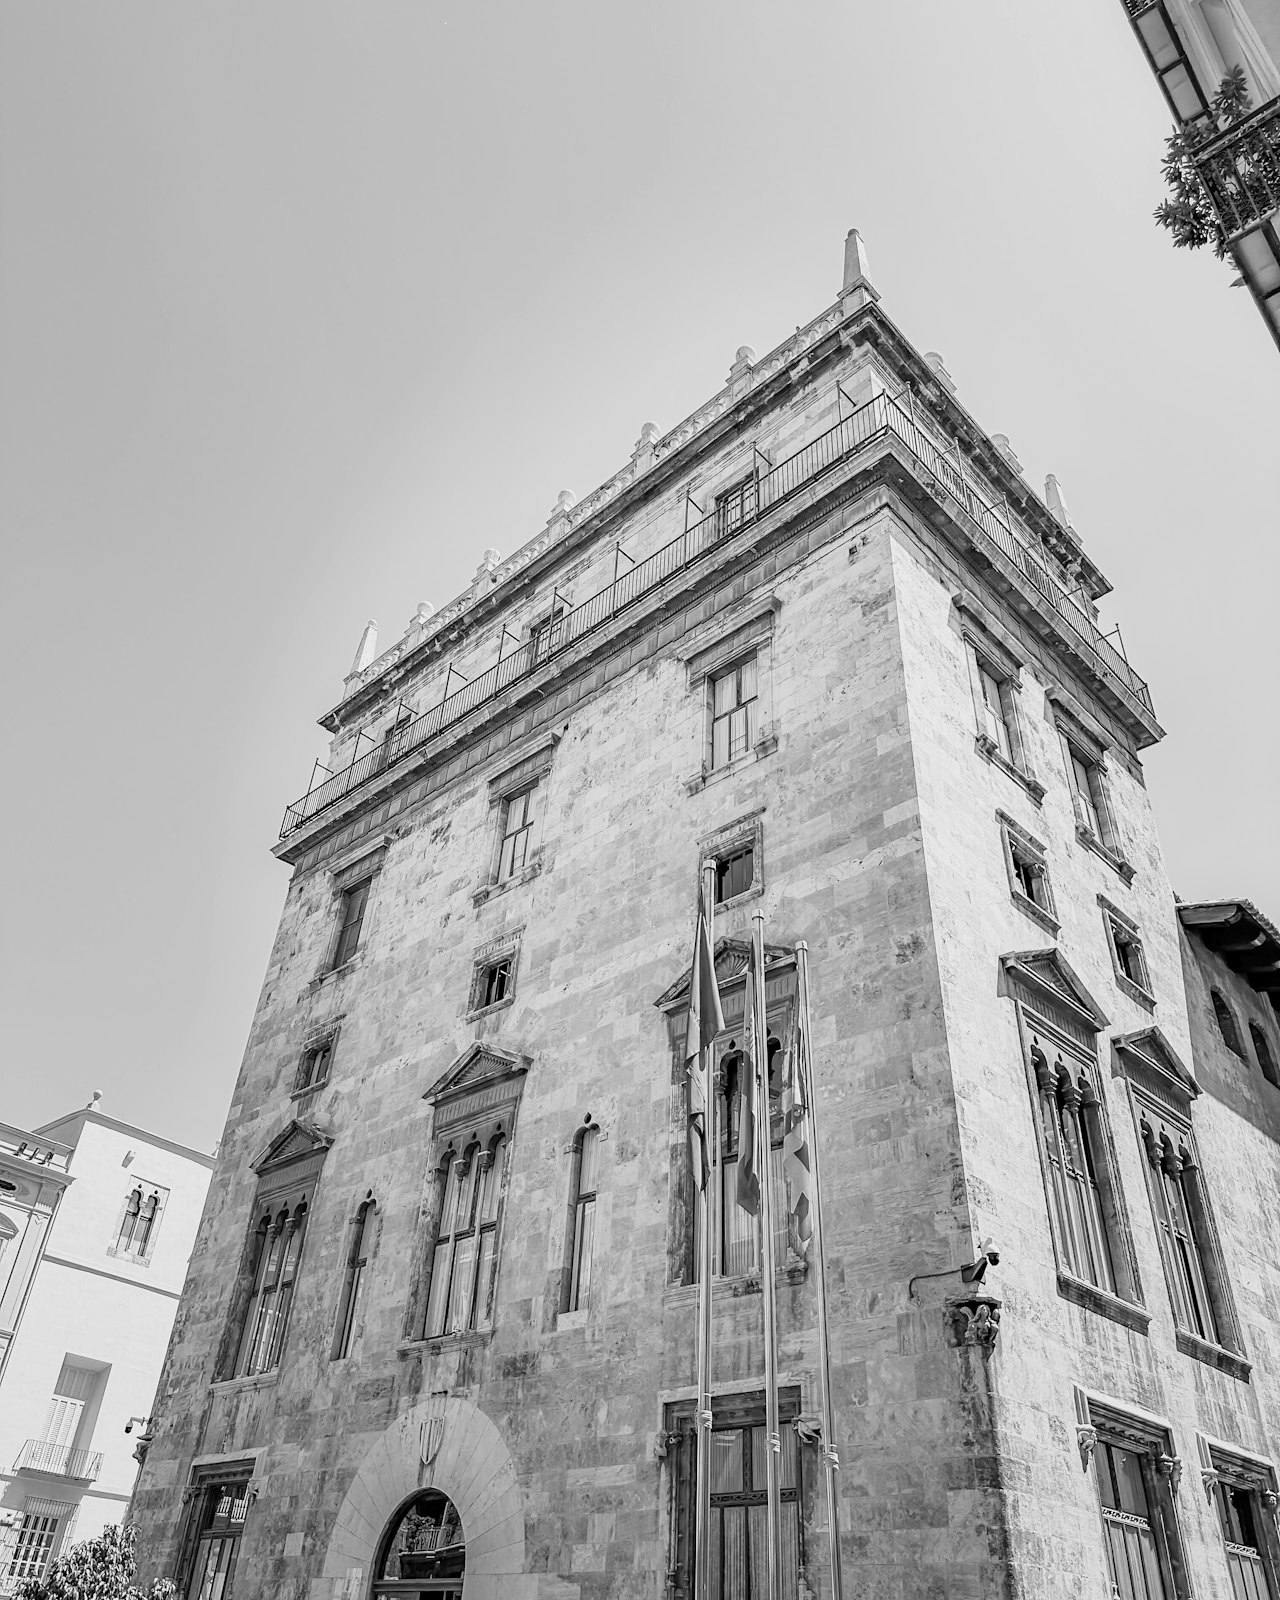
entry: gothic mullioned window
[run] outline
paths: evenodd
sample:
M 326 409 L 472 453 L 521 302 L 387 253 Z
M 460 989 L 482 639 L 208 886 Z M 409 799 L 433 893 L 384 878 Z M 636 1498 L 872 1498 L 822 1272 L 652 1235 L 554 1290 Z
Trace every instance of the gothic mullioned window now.
M 1050 1176 L 1051 1217 L 1061 1262 L 1074 1276 L 1109 1292 L 1115 1292 L 1116 1278 L 1100 1175 L 1105 1173 L 1102 1154 L 1101 1105 L 1088 1064 L 1059 1049 L 1050 1056 L 1044 1041 L 1033 1035 L 1030 1050 Z
M 448 1151 L 439 1226 L 433 1259 L 424 1331 L 426 1337 L 485 1330 L 492 1326 L 497 1258 L 496 1248 L 501 1196 L 506 1165 L 507 1139 L 501 1135 L 485 1148 L 475 1141 L 460 1152 Z
M 138 1182 L 127 1194 L 111 1254 L 128 1257 L 138 1262 L 145 1262 L 151 1255 L 167 1192 L 154 1185 Z

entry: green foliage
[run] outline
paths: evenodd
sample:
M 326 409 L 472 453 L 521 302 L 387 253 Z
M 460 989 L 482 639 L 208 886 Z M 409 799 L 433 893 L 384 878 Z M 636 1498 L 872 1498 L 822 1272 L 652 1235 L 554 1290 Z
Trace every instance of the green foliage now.
M 1225 257 L 1227 237 L 1195 163 L 1195 153 L 1209 141 L 1245 117 L 1253 107 L 1242 68 L 1236 66 L 1223 78 L 1207 115 L 1174 132 L 1168 140 L 1161 170 L 1173 198 L 1162 202 L 1153 214 L 1156 222 L 1172 234 L 1175 247 L 1198 248 L 1211 243 L 1219 259 Z
M 137 1529 L 132 1526 L 107 1528 L 96 1538 L 78 1543 L 53 1563 L 43 1577 L 22 1579 L 15 1592 L 15 1600 L 170 1600 L 176 1593 L 173 1584 L 162 1578 L 145 1589 L 135 1586 Z

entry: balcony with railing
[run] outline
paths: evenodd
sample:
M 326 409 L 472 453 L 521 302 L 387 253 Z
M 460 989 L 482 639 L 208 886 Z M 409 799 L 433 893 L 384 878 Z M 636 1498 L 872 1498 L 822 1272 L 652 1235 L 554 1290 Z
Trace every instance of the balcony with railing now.
M 1228 236 L 1233 239 L 1271 216 L 1280 206 L 1280 97 L 1276 97 L 1194 150 L 1195 166 L 1217 210 Z
M 101 1471 L 103 1455 L 101 1451 L 94 1451 L 37 1439 L 27 1439 L 14 1466 L 15 1473 L 22 1471 L 87 1482 L 95 1482 Z
M 676 578 L 699 569 L 713 554 L 791 498 L 885 442 L 896 441 L 946 489 L 970 520 L 970 538 L 989 555 L 996 552 L 1050 609 L 1079 653 L 1154 725 L 1154 713 L 1147 685 L 1098 625 L 1087 602 L 1068 590 L 1007 504 L 979 486 L 968 472 L 957 446 L 946 447 L 928 433 L 909 405 L 879 394 L 786 459 L 760 474 L 726 505 L 718 507 L 592 597 L 564 613 L 489 669 L 421 714 L 399 724 L 382 742 L 317 784 L 286 810 L 280 833 L 282 840 L 411 754 Z

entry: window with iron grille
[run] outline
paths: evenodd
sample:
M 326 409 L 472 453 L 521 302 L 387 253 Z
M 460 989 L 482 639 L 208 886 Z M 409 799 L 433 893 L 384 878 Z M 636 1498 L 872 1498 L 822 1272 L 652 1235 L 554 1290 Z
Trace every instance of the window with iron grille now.
M 713 1396 L 711 1441 L 709 1446 L 710 1494 L 710 1597 L 714 1600 L 764 1600 L 769 1593 L 766 1472 L 767 1446 L 764 1393 Z M 696 1430 L 693 1401 L 667 1407 L 666 1420 L 675 1570 L 670 1574 L 676 1593 L 690 1596 L 694 1591 L 697 1472 Z M 779 1394 L 782 1600 L 798 1600 L 805 1531 L 802 1522 L 805 1461 L 793 1423 L 799 1412 L 799 1391 L 781 1388 Z
M 75 1504 L 27 1497 L 5 1575 L 9 1580 L 36 1579 L 44 1576 L 65 1539 L 75 1512 Z M 10 1592 L 6 1584 L 5 1593 Z
M 586 1126 L 576 1141 L 575 1153 L 574 1196 L 571 1223 L 572 1244 L 566 1310 L 572 1312 L 589 1309 L 592 1277 L 600 1139 L 600 1129 L 594 1126 Z
M 339 929 L 332 962 L 333 971 L 341 968 L 355 956 L 359 944 L 360 936 L 373 878 L 367 878 L 341 891 L 340 904 Z
M 505 799 L 502 806 L 502 834 L 499 857 L 497 882 L 504 882 L 521 872 L 528 863 L 536 812 L 538 788 L 536 783 Z
M 1263 1512 L 1257 1491 L 1246 1486 L 1219 1478 L 1214 1491 L 1224 1542 L 1233 1600 L 1274 1600 L 1272 1565 L 1261 1528 Z
M 345 1358 L 349 1353 L 359 1314 L 372 1240 L 376 1203 L 371 1192 L 359 1207 L 349 1230 L 349 1244 L 332 1355 L 333 1360 Z
M 748 473 L 717 495 L 715 503 L 716 537 L 724 537 L 740 528 L 755 515 L 757 503 L 757 487 L 754 473 Z
M 497 1260 L 497 1237 L 509 1141 L 501 1135 L 486 1148 L 474 1141 L 460 1152 L 452 1148 L 445 1155 L 440 1213 L 423 1333 L 427 1337 L 487 1330 L 493 1326 Z
M 710 680 L 712 708 L 711 769 L 722 768 L 751 750 L 758 740 L 758 688 L 757 657 L 754 652 L 734 665 L 713 675 Z
M 1173 1595 L 1166 1553 L 1160 1540 L 1150 1462 L 1138 1451 L 1100 1436 L 1096 1448 L 1095 1463 L 1105 1536 L 1108 1567 L 1116 1596 L 1123 1600 L 1170 1600 Z

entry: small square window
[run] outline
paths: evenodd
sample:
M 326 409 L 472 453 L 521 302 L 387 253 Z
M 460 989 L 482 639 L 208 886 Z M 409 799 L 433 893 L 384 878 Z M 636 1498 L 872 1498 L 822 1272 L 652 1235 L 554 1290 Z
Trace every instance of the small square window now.
M 505 882 L 524 870 L 529 863 L 536 812 L 537 784 L 507 798 L 502 805 L 502 835 L 500 847 L 497 882 Z
M 468 1011 L 472 1017 L 490 1010 L 510 1003 L 514 1000 L 518 957 L 518 947 L 508 943 L 503 947 L 484 955 L 474 963 Z
M 1105 922 L 1116 975 L 1122 983 L 1139 990 L 1144 998 L 1149 998 L 1152 992 L 1150 979 L 1141 938 L 1133 923 L 1104 901 L 1103 906 Z
M 748 891 L 754 884 L 754 843 L 747 843 L 716 859 L 715 886 L 715 904 L 722 904 Z
M 755 514 L 757 500 L 755 474 L 749 473 L 717 495 L 715 503 L 716 537 L 721 538 L 743 526 Z
M 305 1050 L 299 1068 L 294 1093 L 303 1093 L 319 1088 L 328 1081 L 333 1056 L 334 1040 L 330 1038 Z
M 482 1008 L 495 1005 L 506 999 L 511 988 L 513 963 L 512 958 L 508 957 L 484 967 L 481 987 L 480 1004 Z
M 1002 812 L 998 812 L 1011 892 L 1017 905 L 1038 921 L 1056 931 L 1057 923 L 1044 846 L 1030 836 L 1013 819 Z
M 756 744 L 758 736 L 758 686 L 757 655 L 753 654 L 711 678 L 711 714 L 712 718 L 711 769 L 722 768 L 745 754 Z

